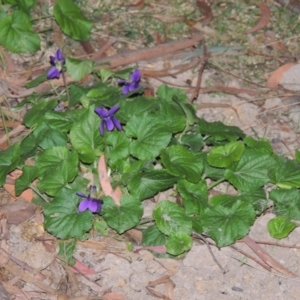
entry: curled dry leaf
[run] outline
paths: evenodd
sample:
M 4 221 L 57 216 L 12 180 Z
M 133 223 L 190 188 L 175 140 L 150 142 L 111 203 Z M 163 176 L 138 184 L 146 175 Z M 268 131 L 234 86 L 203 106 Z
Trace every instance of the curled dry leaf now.
M 104 295 L 103 295 L 101 299 L 106 300 L 124 300 L 126 299 L 123 295 L 112 292 L 108 293 Z
M 285 64 L 280 67 L 270 75 L 267 81 L 267 85 L 266 86 L 271 89 L 277 89 L 278 86 L 282 78 L 283 74 L 293 66 L 297 64 L 295 63 L 288 63 L 286 64 Z
M 98 170 L 100 185 L 103 191 L 105 196 L 110 196 L 114 201 L 116 205 L 120 206 L 121 191 L 120 188 L 117 188 L 116 191 L 114 191 L 111 185 L 110 180 L 108 176 L 107 168 L 104 154 L 102 154 L 99 160 L 98 165 Z
M 253 33 L 263 28 L 269 23 L 270 19 L 270 10 L 267 5 L 266 5 L 263 3 L 258 4 L 258 5 L 261 11 L 261 17 L 258 23 L 252 28 L 247 31 L 248 34 Z

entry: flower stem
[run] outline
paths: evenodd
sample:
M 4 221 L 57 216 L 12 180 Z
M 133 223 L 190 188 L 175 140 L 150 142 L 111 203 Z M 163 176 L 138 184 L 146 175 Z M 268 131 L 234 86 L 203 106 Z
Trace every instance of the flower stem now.
M 63 70 L 62 71 L 62 75 L 63 81 L 65 87 L 67 98 L 69 104 L 70 102 L 70 98 L 68 88 L 66 82 L 65 74 Z
M 60 97 L 60 96 L 56 88 L 56 86 L 55 88 L 51 80 L 48 80 L 48 81 L 50 84 L 52 88 L 55 92 L 58 98 Z

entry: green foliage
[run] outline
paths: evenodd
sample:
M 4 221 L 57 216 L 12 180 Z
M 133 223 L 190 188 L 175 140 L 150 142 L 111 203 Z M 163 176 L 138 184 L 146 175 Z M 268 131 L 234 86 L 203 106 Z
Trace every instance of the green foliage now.
M 0 152 L 0 184 L 4 184 L 9 173 L 16 169 L 22 170 L 22 175 L 16 182 L 16 194 L 20 193 L 33 183 L 44 211 L 46 229 L 62 241 L 59 254 L 71 263 L 76 240 L 86 238 L 91 229 L 102 235 L 110 234 L 110 228 L 121 234 L 132 228 L 143 229 L 142 245 L 147 246 L 162 246 L 169 256 L 179 256 L 191 249 L 193 233 L 204 234 L 215 240 L 218 247 L 228 246 L 247 235 L 256 218 L 273 206 L 276 217 L 267 224 L 270 235 L 278 239 L 286 237 L 295 227 L 293 220 L 300 221 L 300 155 L 296 150 L 296 161 L 275 154 L 268 140 L 248 137 L 237 127 L 227 126 L 220 122 L 211 123 L 197 117 L 195 110 L 184 93 L 178 89 L 161 86 L 158 90 L 158 97 L 149 97 L 139 94 L 122 95 L 120 87 L 107 85 L 117 78 L 127 78 L 132 70 L 125 70 L 117 73 L 107 70 L 97 72 L 106 83 L 97 83 L 90 87 L 82 87 L 74 83 L 69 88 L 69 101 L 61 111 L 57 111 L 56 106 L 67 98 L 60 96 L 48 98 L 44 95 L 27 98 L 26 105 L 31 105 L 22 122 L 31 129 L 23 140 Z M 111 197 L 103 196 L 101 210 L 93 213 L 89 210 L 79 211 L 80 202 L 91 204 L 102 193 L 101 188 L 91 196 L 87 186 L 91 179 L 97 185 L 99 176 L 103 179 L 102 169 L 98 175 L 98 159 L 104 153 L 112 190 L 119 187 L 123 193 L 118 206 Z M 122 125 L 122 130 L 105 130 L 103 137 L 99 131 L 99 124 L 104 121 L 94 112 L 96 107 L 109 109 L 115 105 L 120 106 L 115 115 Z M 93 62 L 82 62 L 67 58 L 67 70 L 78 80 L 93 71 Z M 143 218 L 143 201 L 155 197 L 156 205 L 149 220 Z M 212 196 L 209 191 L 222 182 L 234 191 L 231 195 L 226 193 Z M 33 164 L 26 165 L 28 157 Z M 74 239 L 69 243 L 65 239 Z
M 60 26 L 63 32 L 68 35 L 75 40 L 85 40 L 89 39 L 92 26 L 92 24 L 89 20 L 84 17 L 79 7 L 71 0 L 57 0 L 55 4 L 53 13 L 56 20 Z

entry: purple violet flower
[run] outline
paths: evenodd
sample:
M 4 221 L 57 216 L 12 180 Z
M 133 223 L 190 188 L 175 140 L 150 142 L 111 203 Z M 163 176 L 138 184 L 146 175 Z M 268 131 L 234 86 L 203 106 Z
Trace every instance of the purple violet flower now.
M 96 188 L 95 186 L 91 186 L 90 188 L 90 192 L 87 197 L 85 194 L 84 194 L 80 192 L 75 193 L 80 197 L 83 198 L 80 203 L 78 207 L 79 212 L 82 212 L 88 209 L 89 210 L 93 213 L 97 213 L 101 212 L 103 201 L 103 200 L 95 198 L 94 197 L 95 191 L 96 193 Z
M 122 127 L 119 120 L 114 116 L 115 112 L 119 109 L 119 106 L 117 105 L 108 110 L 104 107 L 99 108 L 95 108 L 95 113 L 97 113 L 100 117 L 102 120 L 99 129 L 102 136 L 104 135 L 104 128 L 105 126 L 108 131 L 112 131 L 115 128 L 119 129 L 117 130 L 122 130 Z
M 47 74 L 47 79 L 52 79 L 56 78 L 59 79 L 63 68 L 63 66 L 65 63 L 65 59 L 61 50 L 59 48 L 56 52 L 55 56 L 50 56 L 50 63 L 52 66 L 49 70 Z
M 140 88 L 139 82 L 141 78 L 141 73 L 139 69 L 135 70 L 130 74 L 130 81 L 127 81 L 123 79 L 121 80 L 119 80 L 118 84 L 123 86 L 122 90 L 122 94 L 128 94 L 128 93 L 138 89 Z

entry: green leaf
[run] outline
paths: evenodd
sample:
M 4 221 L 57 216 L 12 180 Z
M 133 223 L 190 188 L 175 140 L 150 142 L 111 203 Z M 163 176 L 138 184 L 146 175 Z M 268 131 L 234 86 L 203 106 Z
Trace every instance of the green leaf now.
M 279 189 L 277 190 L 272 190 L 269 195 L 270 200 L 274 201 L 276 214 L 280 216 L 284 216 L 291 219 L 300 220 L 300 193 L 298 189 L 293 188 L 289 190 L 282 189 L 284 190 Z
M 168 171 L 172 175 L 185 178 L 189 181 L 195 183 L 199 182 L 203 168 L 203 158 L 194 154 L 194 153 L 188 150 L 182 145 L 174 145 L 161 152 L 161 156 L 162 162 L 165 167 Z
M 112 131 L 114 132 L 110 132 L 106 139 L 107 147 L 106 151 L 108 159 L 109 159 L 112 164 L 121 159 L 126 159 L 129 155 L 129 146 L 130 142 L 124 134 L 123 132 L 117 131 Z
M 74 180 L 78 173 L 78 157 L 76 153 L 69 151 L 66 147 L 54 147 L 46 150 L 37 160 L 36 165 L 39 169 L 39 178 L 42 179 L 38 182 L 38 186 L 40 190 L 52 196 L 57 195 L 62 188 L 68 183 Z
M 67 135 L 64 133 L 58 130 L 50 128 L 47 126 L 40 131 L 36 139 L 39 146 L 43 149 L 48 149 L 57 146 L 66 146 L 67 144 Z
M 80 120 L 77 121 L 72 127 L 70 133 L 70 137 L 72 145 L 79 155 L 80 160 L 86 163 L 94 163 L 96 156 L 96 151 L 103 142 L 103 138 L 100 134 L 99 130 L 99 126 L 101 121 L 100 119 L 94 111 L 94 106 L 92 106 L 85 111 Z
M 159 229 L 162 232 L 166 235 L 173 235 L 176 233 L 184 233 L 190 235 L 192 231 L 192 221 L 187 217 L 183 208 L 172 202 L 167 200 L 159 202 L 153 211 L 153 217 L 156 223 L 156 225 Z
M 141 160 L 153 159 L 159 155 L 162 149 L 166 148 L 169 143 L 171 139 L 171 132 L 168 132 L 164 126 L 164 120 L 158 117 L 152 115 L 146 114 L 137 116 L 133 116 L 126 125 L 124 129 L 127 136 L 134 138 L 130 145 L 130 153 L 135 157 Z
M 74 107 L 81 102 L 81 97 L 87 94 L 88 90 L 87 88 L 75 84 L 71 84 L 70 86 L 69 84 L 69 94 L 70 98 L 69 103 L 69 107 Z
M 59 245 L 59 248 L 58 255 L 64 259 L 66 261 L 72 265 L 76 264 L 75 263 L 75 259 L 73 257 L 74 252 L 75 254 L 76 248 L 76 243 L 73 239 L 73 241 L 60 241 L 58 245 Z
M 44 116 L 44 117 L 43 121 L 51 128 L 57 130 L 61 132 L 69 132 L 74 122 L 71 115 L 73 111 L 57 112 L 51 111 L 47 111 Z
M 275 184 L 279 187 L 288 189 L 293 187 L 298 188 L 300 187 L 300 165 L 294 160 L 290 160 L 287 158 L 278 156 L 276 160 L 276 163 L 270 171 L 269 174 L 271 182 Z
M 17 53 L 35 52 L 40 49 L 40 39 L 38 35 L 33 31 L 28 15 L 22 11 L 16 10 L 9 16 L 3 17 L 0 21 L 0 44 L 1 44 L 10 51 Z
M 38 167 L 34 166 L 29 166 L 25 165 L 22 169 L 22 175 L 17 179 L 15 187 L 16 187 L 16 194 L 17 196 L 20 195 L 23 190 L 29 187 L 29 186 L 32 182 L 32 181 L 38 177 L 39 171 Z
M 47 74 L 45 74 L 47 73 L 43 74 L 37 77 L 29 82 L 25 84 L 26 88 L 32 88 L 37 86 L 41 83 L 46 81 L 47 79 Z
M 271 147 L 270 141 L 265 138 L 261 138 L 258 140 L 256 140 L 252 137 L 248 136 L 244 139 L 244 143 L 248 146 L 247 147 L 259 152 L 266 154 L 272 154 L 273 152 L 272 145 Z
M 255 219 L 255 212 L 252 206 L 249 204 L 242 203 L 241 201 L 238 201 L 230 208 L 219 205 L 206 209 L 204 215 L 202 215 L 202 222 L 205 232 L 207 232 L 210 237 L 214 239 L 218 247 L 223 247 L 234 243 L 238 239 L 240 239 L 247 235 L 248 232 Z
M 97 107 L 105 106 L 107 107 L 111 107 L 117 104 L 119 104 L 120 100 L 124 98 L 120 92 L 119 88 L 101 83 L 100 82 L 97 86 L 90 90 L 87 94 L 88 99 L 87 99 L 89 104 L 91 103 L 95 105 Z M 119 119 L 119 112 L 121 108 L 120 109 L 117 113 Z M 81 102 L 83 102 L 82 99 Z
M 57 0 L 54 6 L 53 14 L 60 27 L 65 34 L 68 35 L 75 40 L 87 40 L 90 38 L 90 34 L 92 26 L 92 22 L 85 18 L 82 13 L 79 7 L 71 0 Z
M 209 207 L 208 200 L 208 192 L 206 183 L 203 181 L 198 182 L 200 183 L 195 184 L 191 183 L 186 180 L 181 180 L 177 183 L 176 187 L 183 200 L 183 205 L 185 209 L 187 215 L 189 215 L 202 214 L 207 207 Z
M 148 113 L 149 114 L 153 112 L 159 108 L 159 104 L 157 100 L 155 99 L 143 96 L 139 96 L 132 99 L 132 98 L 127 99 L 120 102 L 120 108 L 118 112 L 118 117 L 123 123 L 127 123 L 134 115 L 140 116 L 144 113 Z
M 300 151 L 296 149 L 295 154 L 296 160 L 299 164 L 300 162 Z
M 225 125 L 221 122 L 208 122 L 203 119 L 199 119 L 198 122 L 198 126 L 197 131 L 203 135 L 205 135 L 211 137 L 211 142 L 215 144 L 216 143 L 218 144 L 219 142 L 224 141 L 235 141 L 240 138 L 244 138 L 246 136 L 245 135 L 238 127 Z
M 178 233 L 171 234 L 167 239 L 166 243 L 167 253 L 171 254 L 176 256 L 181 254 L 189 250 L 191 250 L 190 249 L 192 245 L 192 237 L 184 232 L 176 232 Z
M 112 199 L 108 197 L 104 197 L 102 198 L 104 202 L 103 206 L 102 211 L 103 216 L 108 225 L 115 230 L 120 234 L 124 232 L 137 225 L 142 217 L 143 212 L 143 208 L 141 204 L 138 200 L 131 196 L 126 195 L 121 198 L 121 206 L 115 205 Z
M 166 241 L 166 236 L 158 229 L 156 225 L 152 225 L 143 231 L 142 238 L 142 245 L 145 246 L 152 246 L 165 245 Z
M 240 192 L 238 196 L 239 199 L 243 202 L 252 204 L 255 210 L 257 215 L 259 215 L 266 210 L 269 204 L 269 201 L 266 196 L 266 190 L 265 192 L 264 188 L 259 188 L 259 189 L 246 192 Z
M 185 92 L 181 89 L 170 87 L 164 84 L 164 85 L 159 86 L 159 87 L 157 90 L 157 96 L 160 98 L 165 100 L 169 102 L 173 102 L 174 97 L 177 97 L 178 101 L 179 101 L 182 103 L 188 103 L 189 100 Z
M 105 68 L 101 68 L 98 73 L 98 74 L 100 77 L 103 83 L 105 83 L 108 79 L 114 75 L 114 74 L 115 73 L 110 70 Z
M 72 77 L 71 78 L 77 81 L 79 81 L 85 77 L 88 74 L 92 73 L 94 65 L 93 61 L 89 60 L 79 60 L 72 58 L 68 57 L 66 60 L 66 66 L 68 74 Z
M 271 156 L 267 154 L 263 154 L 254 150 L 246 150 L 243 154 L 239 162 L 232 164 L 225 172 L 225 178 L 233 184 L 235 188 L 241 191 L 247 191 L 254 190 L 266 184 L 269 180 L 268 171 L 274 163 L 274 161 Z
M 295 223 L 291 222 L 290 219 L 289 219 L 285 217 L 277 217 L 269 221 L 267 226 L 268 228 L 268 230 L 271 236 L 277 239 L 281 239 L 287 237 L 291 231 L 297 227 Z
M 44 212 L 45 218 L 45 227 L 47 231 L 54 235 L 58 238 L 62 239 L 77 238 L 82 238 L 86 232 L 88 232 L 92 227 L 92 213 L 88 210 L 81 212 L 78 211 L 78 205 L 80 201 L 80 197 L 75 194 L 72 190 L 63 189 L 58 196 L 53 199 L 46 208 Z
M 159 192 L 167 189 L 173 186 L 176 181 L 177 181 L 177 177 L 170 174 L 165 170 L 151 170 L 142 173 L 138 173 L 133 176 L 128 186 L 130 193 L 140 200 L 143 200 L 151 197 L 155 195 Z
M 186 117 L 184 112 L 180 106 L 176 103 L 170 103 L 166 101 L 162 100 L 160 103 L 161 107 L 159 114 L 165 121 L 165 127 L 170 131 L 174 133 L 182 132 L 185 127 L 186 123 Z
M 25 115 L 23 119 L 23 123 L 28 127 L 30 127 L 38 125 L 44 121 L 44 116 L 47 112 L 51 111 L 57 106 L 57 102 L 55 101 L 50 101 L 46 99 L 45 99 L 38 101 L 38 104 L 34 105 Z
M 243 143 L 241 142 L 232 142 L 225 145 L 226 146 L 221 146 L 213 147 L 208 155 L 207 160 L 210 165 L 216 167 L 225 168 L 223 167 L 228 167 L 232 162 L 237 161 L 240 159 L 244 151 L 245 147 Z
M 203 140 L 202 135 L 199 133 L 195 133 L 197 134 L 186 134 L 181 136 L 180 143 L 189 147 L 194 151 L 200 151 L 203 147 L 205 144 Z
M 0 186 L 2 186 L 5 182 L 7 174 L 8 174 L 15 169 L 18 165 L 20 161 L 21 150 L 19 144 L 15 144 L 3 151 L 0 151 Z

